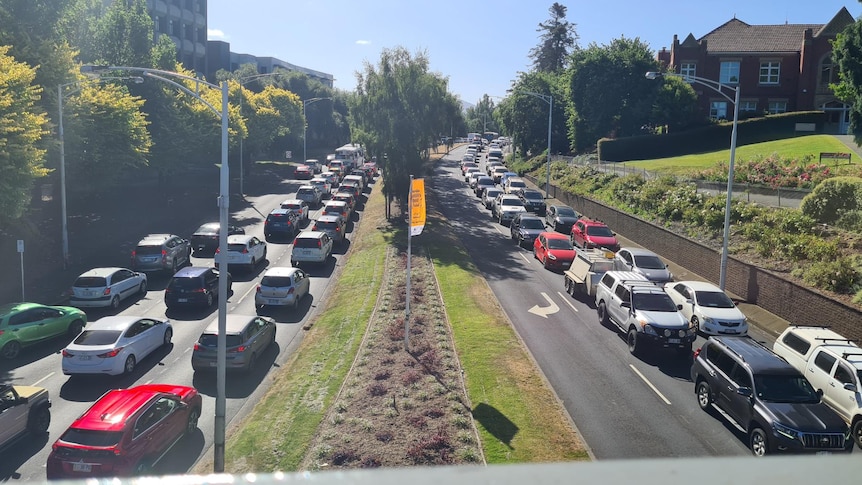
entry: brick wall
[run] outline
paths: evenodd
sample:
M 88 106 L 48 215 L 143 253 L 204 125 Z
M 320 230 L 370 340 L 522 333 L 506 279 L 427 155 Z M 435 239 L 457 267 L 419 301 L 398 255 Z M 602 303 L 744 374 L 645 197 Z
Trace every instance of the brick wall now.
M 846 337 L 862 340 L 862 311 L 829 298 L 809 288 L 798 285 L 775 274 L 729 256 L 726 279 L 726 290 L 746 300 L 795 324 L 827 325 Z M 604 205 L 589 198 L 568 193 L 552 185 L 551 194 L 580 213 L 604 221 L 616 232 L 661 255 L 670 255 L 669 259 L 715 283 L 720 279 L 720 252 L 639 218 Z M 524 177 L 543 188 L 545 182 L 526 175 Z

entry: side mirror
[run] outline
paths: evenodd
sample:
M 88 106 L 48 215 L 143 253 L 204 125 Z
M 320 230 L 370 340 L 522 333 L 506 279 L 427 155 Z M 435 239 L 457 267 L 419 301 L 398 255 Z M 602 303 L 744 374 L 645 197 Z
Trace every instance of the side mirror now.
M 631 303 L 626 301 L 624 301 L 620 303 L 620 307 L 623 308 L 631 308 Z
M 747 398 L 751 398 L 753 395 L 752 389 L 749 387 L 739 387 L 737 390 L 737 394 Z
M 844 389 L 852 392 L 856 392 L 857 390 L 856 386 L 852 383 L 845 383 L 843 386 Z
M 677 310 L 681 310 L 683 309 L 683 305 L 682 304 L 678 304 L 677 306 Z

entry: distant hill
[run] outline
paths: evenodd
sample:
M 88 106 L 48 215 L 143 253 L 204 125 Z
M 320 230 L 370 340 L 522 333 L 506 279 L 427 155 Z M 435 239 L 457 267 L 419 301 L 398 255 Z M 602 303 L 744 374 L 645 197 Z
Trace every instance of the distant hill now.
M 475 104 L 471 103 L 461 100 L 462 110 L 466 112 L 468 108 L 471 108 L 475 106 Z

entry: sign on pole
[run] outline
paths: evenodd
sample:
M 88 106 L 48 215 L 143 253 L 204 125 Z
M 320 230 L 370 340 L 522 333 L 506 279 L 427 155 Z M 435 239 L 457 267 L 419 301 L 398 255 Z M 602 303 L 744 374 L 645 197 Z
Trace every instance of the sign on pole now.
M 417 236 L 421 234 L 424 228 L 426 217 L 425 192 L 424 179 L 412 179 L 411 199 L 410 204 L 411 208 L 410 221 L 410 236 Z

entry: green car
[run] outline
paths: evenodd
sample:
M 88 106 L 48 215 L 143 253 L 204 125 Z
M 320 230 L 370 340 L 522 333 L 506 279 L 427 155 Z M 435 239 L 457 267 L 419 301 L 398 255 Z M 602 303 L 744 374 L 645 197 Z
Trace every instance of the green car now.
M 87 318 L 84 312 L 74 307 L 58 306 L 47 306 L 35 303 L 13 303 L 0 306 L 0 355 L 7 360 L 16 359 L 23 348 L 54 337 L 65 336 L 71 339 L 77 336 L 82 330 L 86 324 Z

